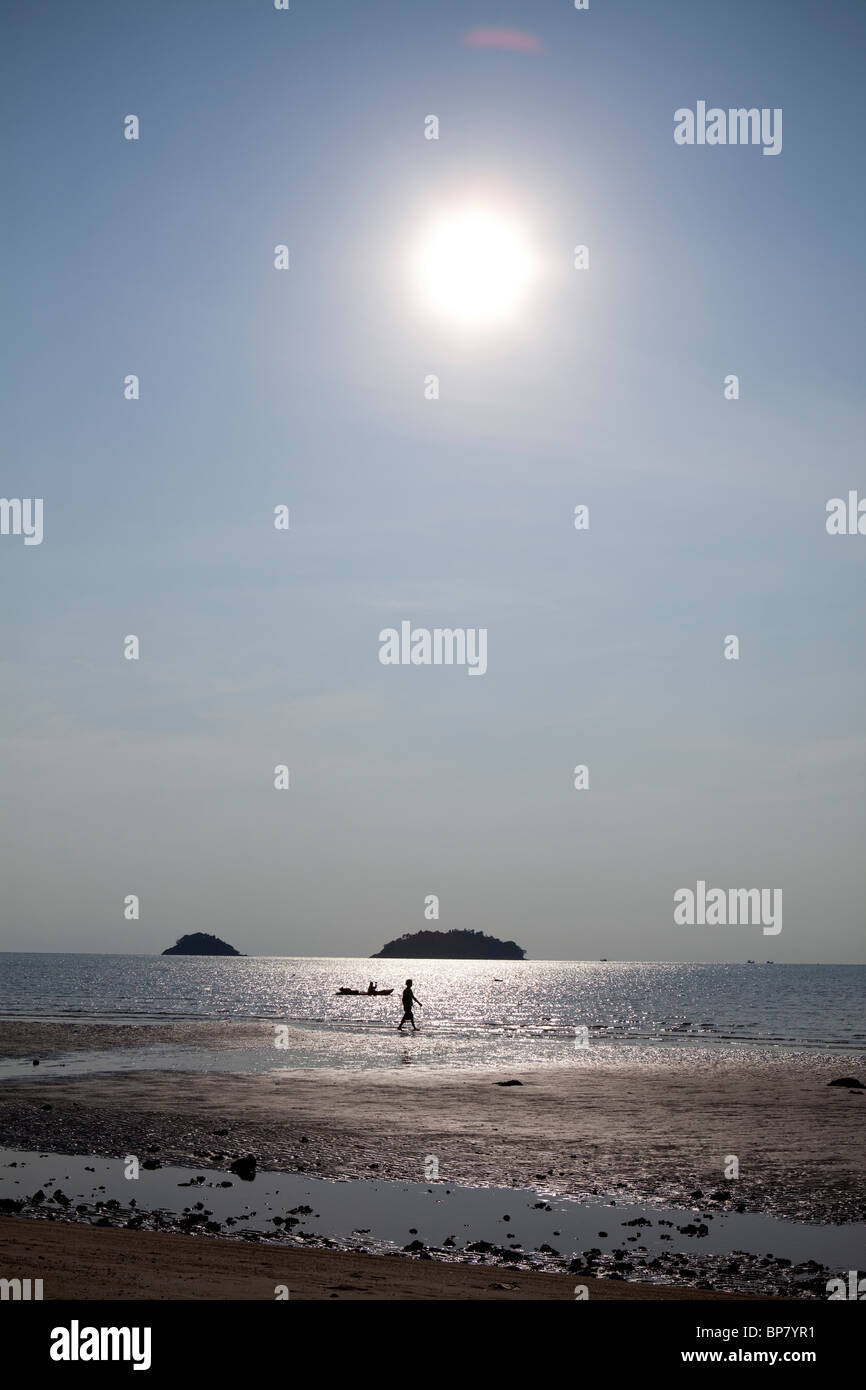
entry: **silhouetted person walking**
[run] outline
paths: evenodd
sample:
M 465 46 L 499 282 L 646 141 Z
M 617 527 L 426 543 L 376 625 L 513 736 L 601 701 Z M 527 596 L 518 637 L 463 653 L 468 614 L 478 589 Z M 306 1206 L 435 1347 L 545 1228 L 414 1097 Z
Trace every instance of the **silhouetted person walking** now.
M 421 1001 L 414 996 L 412 989 L 412 979 L 407 979 L 405 988 L 402 993 L 402 1002 L 404 1011 L 403 1016 L 397 1030 L 402 1031 L 404 1025 L 407 1021 L 411 1023 L 413 1031 L 419 1031 L 416 1027 L 413 1012 L 413 1005 L 416 1003 L 423 1007 Z

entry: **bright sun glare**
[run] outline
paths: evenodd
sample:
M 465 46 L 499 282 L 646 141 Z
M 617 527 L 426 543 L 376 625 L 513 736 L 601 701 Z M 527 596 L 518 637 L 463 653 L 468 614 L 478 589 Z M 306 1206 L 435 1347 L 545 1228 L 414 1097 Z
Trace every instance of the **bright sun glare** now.
M 422 244 L 418 260 L 420 288 L 428 307 L 444 317 L 472 325 L 496 324 L 514 318 L 526 298 L 533 278 L 533 257 L 521 228 L 506 214 L 487 208 L 467 207 L 443 216 L 432 226 Z

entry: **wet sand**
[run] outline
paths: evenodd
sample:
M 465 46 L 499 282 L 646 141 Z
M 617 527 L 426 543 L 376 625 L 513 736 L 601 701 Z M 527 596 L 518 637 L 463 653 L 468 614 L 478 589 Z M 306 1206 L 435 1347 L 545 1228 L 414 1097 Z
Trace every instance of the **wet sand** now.
M 42 1278 L 44 1300 L 274 1300 L 276 1285 L 286 1285 L 290 1300 L 346 1299 L 389 1300 L 574 1300 L 576 1283 L 586 1286 L 590 1301 L 675 1301 L 749 1299 L 749 1295 L 732 1295 L 571 1275 L 504 1270 L 496 1267 L 314 1249 L 264 1248 L 226 1239 L 93 1228 L 89 1226 L 0 1216 L 0 1265 L 6 1278 Z
M 222 1048 L 260 1046 L 266 1041 L 272 1043 L 274 1032 L 273 1023 L 246 1021 L 212 1021 L 192 1023 L 143 1023 L 53 1022 L 38 1020 L 14 1021 L 0 1020 L 0 1057 L 47 1058 L 69 1050 L 81 1052 L 145 1048 L 149 1045 L 171 1045 Z M 302 1030 L 293 1030 L 302 1038 Z
M 827 1084 L 840 1076 L 864 1076 L 863 1065 L 849 1057 L 763 1050 L 594 1047 L 571 1066 L 503 1073 L 420 1070 L 269 1072 L 255 1075 L 145 1071 L 62 1078 L 34 1075 L 5 1082 L 0 1103 L 0 1145 L 62 1153 L 157 1154 L 164 1161 L 223 1169 L 231 1158 L 252 1151 L 262 1168 L 330 1176 L 424 1180 L 427 1156 L 435 1156 L 441 1177 L 456 1183 L 538 1187 L 555 1194 L 618 1196 L 686 1206 L 697 1194 L 706 1209 L 759 1211 L 793 1218 L 830 1221 L 863 1219 L 866 1214 L 866 1097 Z M 244 1046 L 274 1032 L 270 1024 L 120 1025 L 0 1024 L 0 1055 L 43 1057 L 74 1047 L 87 1050 L 171 1042 L 214 1047 Z M 729 1154 L 740 1161 L 737 1181 L 723 1177 Z M 495 1084 L 512 1078 L 523 1083 L 509 1088 Z

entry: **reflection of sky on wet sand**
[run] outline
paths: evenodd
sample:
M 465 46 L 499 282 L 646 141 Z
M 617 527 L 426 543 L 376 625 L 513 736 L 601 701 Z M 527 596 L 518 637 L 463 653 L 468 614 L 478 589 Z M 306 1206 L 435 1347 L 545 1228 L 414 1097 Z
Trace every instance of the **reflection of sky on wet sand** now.
M 289 1075 L 300 1070 L 386 1072 L 410 1067 L 420 1071 L 526 1072 L 537 1068 L 630 1069 L 640 1065 L 666 1069 L 675 1058 L 706 1076 L 719 1061 L 753 1067 L 785 1065 L 800 1071 L 824 1067 L 832 1055 L 811 1050 L 734 1044 L 723 1040 L 678 1038 L 659 1043 L 642 1043 L 635 1040 L 615 1043 L 591 1042 L 589 1048 L 577 1046 L 571 1034 L 522 1035 L 516 1042 L 513 1033 L 460 1036 L 445 1031 L 398 1035 L 395 1029 L 358 1031 L 349 1026 L 292 1028 L 287 1048 L 275 1048 L 273 1025 L 264 1025 L 261 1045 L 213 1048 L 153 1042 L 144 1047 L 64 1052 L 42 1057 L 37 1070 L 29 1057 L 0 1059 L 0 1078 L 25 1078 L 39 1081 L 96 1074 L 167 1071 L 243 1075 Z

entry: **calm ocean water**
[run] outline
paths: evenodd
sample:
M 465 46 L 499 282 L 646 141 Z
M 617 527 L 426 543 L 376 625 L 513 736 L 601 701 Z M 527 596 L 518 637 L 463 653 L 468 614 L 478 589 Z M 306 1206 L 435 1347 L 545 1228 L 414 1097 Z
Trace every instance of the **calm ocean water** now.
M 576 1030 L 587 1027 L 593 1043 L 683 1046 L 688 1043 L 866 1052 L 866 966 L 607 962 L 542 962 L 371 961 L 365 958 L 173 958 L 146 956 L 0 953 L 0 1017 L 104 1021 L 170 1022 L 200 1020 L 263 1020 L 290 1025 L 291 1042 L 282 1062 L 288 1065 L 395 1065 L 404 1059 L 398 1049 L 413 1047 L 413 1060 L 433 1065 L 482 1066 L 508 1059 L 513 1065 L 564 1061 L 574 1054 Z M 426 1007 L 416 1015 L 423 1029 L 416 1037 L 397 1035 L 400 987 L 409 975 Z M 335 991 L 342 985 L 364 988 L 371 977 L 396 991 L 391 998 L 340 997 Z

